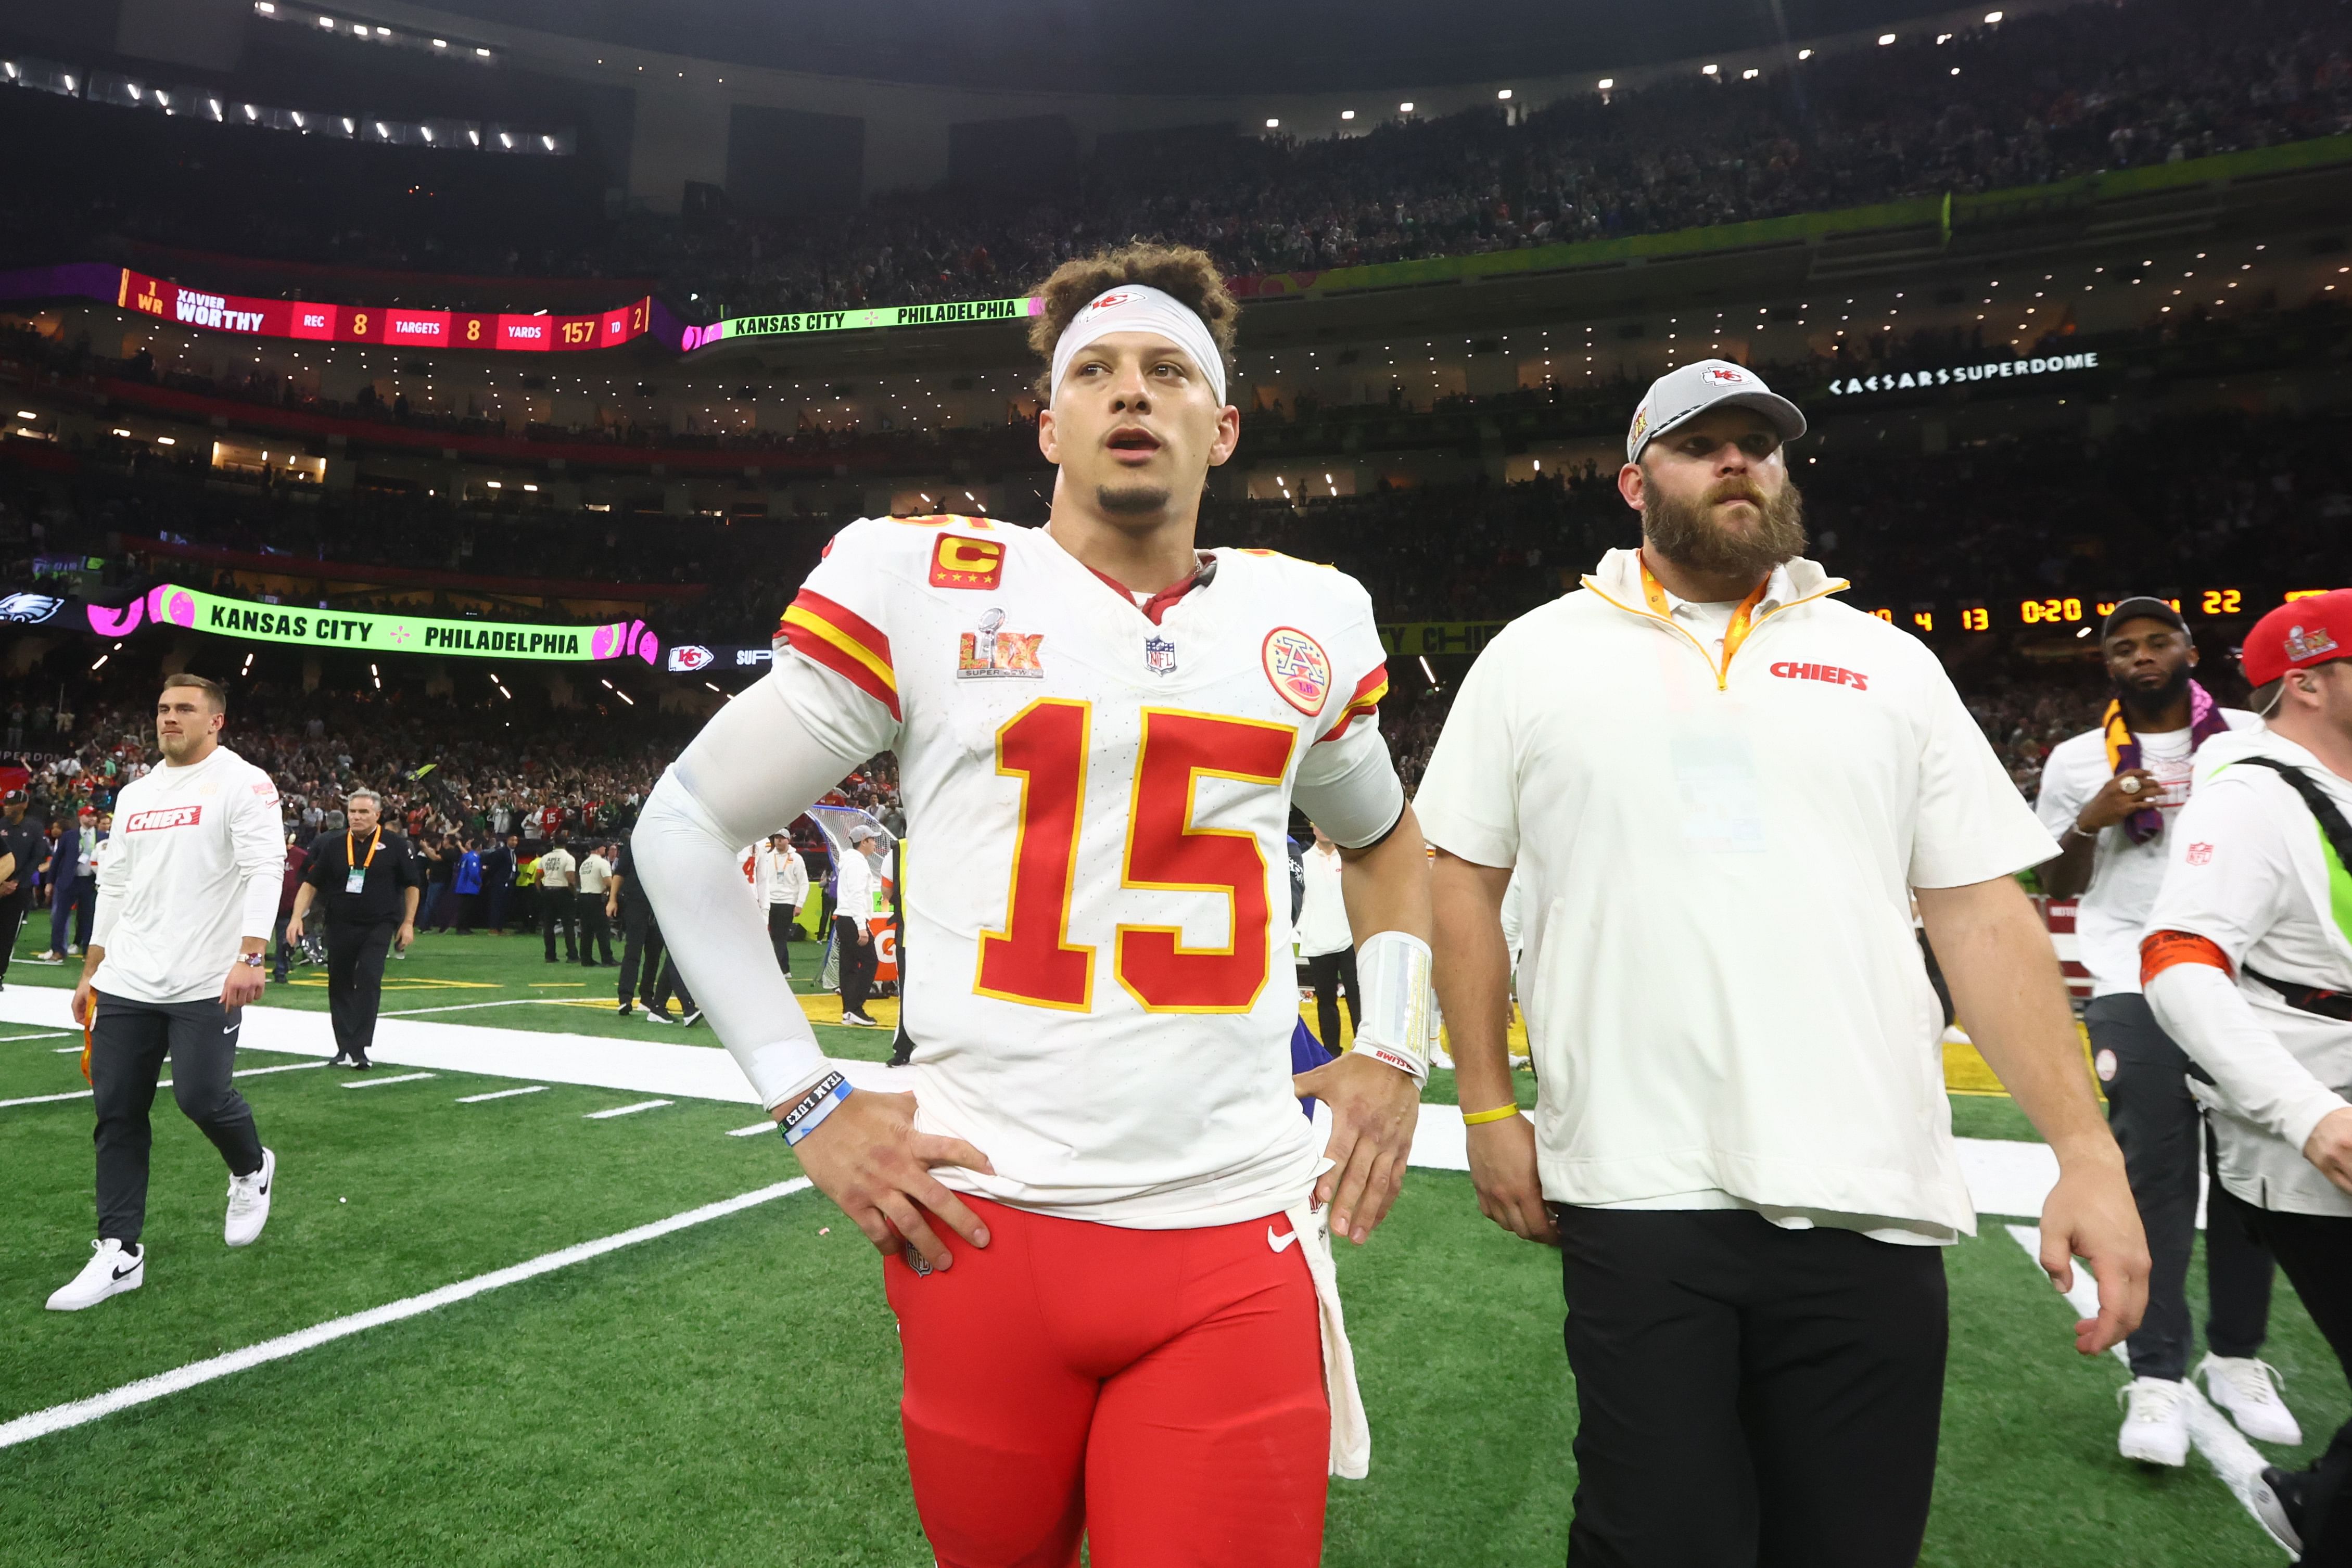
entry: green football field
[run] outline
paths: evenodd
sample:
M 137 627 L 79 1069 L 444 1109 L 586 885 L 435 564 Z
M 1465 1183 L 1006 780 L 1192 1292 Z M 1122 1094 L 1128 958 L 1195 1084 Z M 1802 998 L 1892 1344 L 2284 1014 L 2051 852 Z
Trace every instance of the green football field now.
M 81 1264 L 92 1232 L 89 1104 L 78 1098 L 0 1106 L 0 1160 L 13 1199 L 0 1258 L 0 1564 L 207 1564 L 929 1563 L 906 1485 L 894 1412 L 898 1363 L 875 1254 L 814 1191 L 768 1192 L 799 1175 L 779 1138 L 728 1135 L 757 1118 L 745 1105 L 682 1099 L 613 1117 L 646 1095 L 564 1084 L 486 1100 L 517 1080 L 388 1067 L 362 1081 L 292 1055 L 247 1051 L 240 1069 L 287 1067 L 240 1081 L 281 1164 L 269 1228 L 249 1249 L 221 1245 L 224 1174 L 211 1147 L 159 1094 L 146 1288 L 76 1315 L 45 1312 L 42 1300 Z M 1572 1388 L 1562 1360 L 1557 1260 L 1480 1220 L 1465 1175 L 1415 1169 L 1396 1215 L 1368 1248 L 1341 1248 L 1340 1270 L 1376 1445 L 1370 1479 L 1332 1483 L 1328 1564 L 1541 1564 L 1561 1559 L 1574 1473 Z M 2153 1472 L 2115 1456 L 2120 1364 L 2073 1354 L 2070 1312 L 1998 1221 L 1950 1252 L 1952 1348 L 1937 1492 L 1925 1560 L 1938 1564 L 2267 1564 L 2284 1560 L 2205 1462 Z M 535 940 L 429 936 L 391 973 L 385 1011 L 494 1028 L 716 1045 L 709 1037 L 611 1016 L 612 971 L 543 965 Z M 16 1419 L 682 1215 L 693 1221 L 104 1415 L 25 1438 Z M 2273 1459 L 2303 1464 L 2347 1413 L 2336 1364 L 2282 1280 L 2269 1351 L 2310 1442 Z M 81 1085 L 67 1035 L 0 1026 L 0 1102 L 72 1092 Z M 2031 1136 L 2005 1100 L 1955 1101 L 1964 1135 Z M 820 1025 L 836 1055 L 879 1057 L 886 1038 Z M 272 987 L 268 1005 L 324 1009 L 322 986 Z M 7 988 L 67 983 L 71 971 L 17 964 Z M 748 1194 L 761 1198 L 711 1218 L 691 1211 Z

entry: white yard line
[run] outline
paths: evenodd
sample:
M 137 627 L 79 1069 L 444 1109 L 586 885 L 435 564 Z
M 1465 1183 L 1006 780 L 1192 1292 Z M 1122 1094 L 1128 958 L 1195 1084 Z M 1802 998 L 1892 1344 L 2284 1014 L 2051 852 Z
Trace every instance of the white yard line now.
M 550 1086 L 544 1085 L 532 1085 L 522 1087 L 457 1097 L 455 1103 L 463 1104 L 474 1103 L 544 1092 Z
M 417 1009 L 401 1009 L 379 1012 L 379 1018 L 410 1017 L 502 1007 L 539 1005 L 578 1006 L 578 998 L 509 998 L 465 1004 L 457 1004 Z
M 2255 1448 L 2224 1413 L 2212 1405 L 2192 1378 L 2182 1383 L 2188 1406 L 2188 1421 L 2190 1442 L 2245 1509 L 2267 1542 L 2271 1536 L 2262 1524 L 2250 1494 L 2270 1460 Z M 2074 1260 L 2074 1282 L 2064 1298 L 2080 1317 L 2094 1317 L 2098 1312 L 2096 1281 L 2080 1259 Z M 2040 1240 L 2038 1228 L 2012 1224 L 2004 1227 L 2039 1270 Z M 2128 1367 L 2126 1345 L 2118 1343 L 2110 1353 Z
M 672 1104 L 673 1101 L 667 1099 L 656 1099 L 585 1113 L 583 1119 L 606 1119 L 631 1114 Z
M 0 1043 L 47 1038 L 52 1038 L 77 1031 L 65 1030 L 46 1030 L 31 1033 L 0 1036 Z
M 658 1221 L 546 1254 L 518 1264 L 173 1369 L 90 1397 L 56 1406 L 0 1424 L 0 1449 L 79 1426 L 373 1328 L 409 1318 L 797 1193 L 812 1185 L 806 1177 L 799 1177 L 677 1214 Z
M 0 1108 L 63 1102 L 90 1098 L 91 1090 L 65 1093 L 0 1100 Z
M 751 1125 L 730 1130 L 726 1134 L 731 1137 L 747 1137 L 772 1132 L 777 1124 L 774 1120 L 771 1119 Z
M 62 1102 L 90 1097 L 92 1090 L 86 1090 L 60 1094 L 0 1101 L 0 1108 L 20 1105 Z M 326 1066 L 323 1061 L 305 1061 L 297 1063 L 238 1071 L 232 1073 L 234 1079 Z M 173 1080 L 160 1078 L 156 1087 L 160 1089 L 171 1087 Z
M 437 1077 L 434 1072 L 417 1072 L 380 1078 L 359 1078 L 344 1082 L 340 1087 L 348 1090 L 407 1082 Z

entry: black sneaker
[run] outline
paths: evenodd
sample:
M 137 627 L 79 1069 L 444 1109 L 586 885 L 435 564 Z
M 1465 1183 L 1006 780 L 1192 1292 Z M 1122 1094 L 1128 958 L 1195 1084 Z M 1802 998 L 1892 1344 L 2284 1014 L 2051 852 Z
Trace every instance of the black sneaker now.
M 625 1001 L 620 1003 L 616 1009 L 615 1017 L 625 1019 L 631 1016 L 633 1011 L 633 1007 L 631 1003 Z
M 2303 1548 L 2302 1524 L 2305 1515 L 2308 1488 L 2313 1478 L 2311 1470 L 2289 1471 L 2267 1466 L 2251 1489 L 2249 1500 L 2258 1521 L 2284 1549 L 2299 1556 Z
M 348 1065 L 357 1071 L 368 1071 L 373 1069 L 373 1061 L 362 1054 L 354 1053 Z
M 665 1008 L 649 1008 L 646 1011 L 646 1017 L 648 1021 L 667 1025 L 677 1023 L 678 1019 Z
M 701 1009 L 696 1009 L 686 1013 L 681 1021 L 684 1027 L 690 1029 L 697 1026 L 703 1016 Z
M 338 1051 L 326 1064 L 331 1068 L 347 1068 L 356 1065 L 348 1052 Z

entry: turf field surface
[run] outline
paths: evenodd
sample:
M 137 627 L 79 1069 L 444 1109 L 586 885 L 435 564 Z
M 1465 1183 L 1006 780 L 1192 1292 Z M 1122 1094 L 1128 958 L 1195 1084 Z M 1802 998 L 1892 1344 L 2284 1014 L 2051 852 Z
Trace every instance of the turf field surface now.
M 898 1364 L 876 1256 L 816 1193 L 783 1197 L 0 1451 L 0 1563 L 541 1563 L 559 1554 L 607 1563 L 928 1563 L 907 1490 L 894 1418 Z M 306 1058 L 247 1051 L 239 1067 L 297 1067 L 239 1081 L 282 1165 L 268 1232 L 237 1252 L 220 1244 L 225 1176 L 212 1149 L 159 1095 L 147 1288 L 79 1314 L 47 1314 L 39 1303 L 88 1255 L 90 1171 L 87 1100 L 0 1109 L 0 1166 L 15 1177 L 16 1219 L 0 1237 L 0 1422 L 790 1180 L 800 1173 L 777 1137 L 730 1137 L 756 1116 L 739 1104 L 684 1099 L 618 1118 L 591 1115 L 656 1096 L 576 1084 L 478 1101 L 528 1082 L 445 1069 L 399 1083 L 303 1067 Z M 1341 1247 L 1340 1269 L 1375 1437 L 1372 1477 L 1332 1485 L 1328 1563 L 1534 1564 L 1559 1560 L 1574 1474 L 1572 1393 L 1560 1353 L 1558 1260 L 1479 1220 L 1466 1176 L 1415 1169 L 1396 1215 L 1369 1248 Z M 2000 1223 L 1948 1253 L 1954 1322 L 1938 1486 L 1926 1562 L 1956 1564 L 2269 1563 L 2284 1561 L 2202 1462 L 2155 1474 L 2114 1456 L 2119 1364 L 2072 1354 L 2069 1311 Z M 528 938 L 425 937 L 385 1007 L 540 1001 L 550 976 L 605 999 L 613 972 L 544 966 Z M 2300 1464 L 2347 1413 L 2342 1377 L 2283 1281 L 2268 1350 L 2311 1441 L 2273 1458 Z M 516 1005 L 434 1016 L 436 1022 L 714 1045 L 707 1033 L 615 1019 L 604 1008 Z M 79 1089 L 69 1035 L 1 1025 L 2 1099 Z M 2006 1100 L 1955 1097 L 1964 1135 L 2030 1136 Z M 874 1058 L 888 1036 L 820 1025 L 828 1051 Z M 270 1006 L 324 1007 L 300 986 L 271 990 Z M 16 966 L 9 988 L 71 977 Z

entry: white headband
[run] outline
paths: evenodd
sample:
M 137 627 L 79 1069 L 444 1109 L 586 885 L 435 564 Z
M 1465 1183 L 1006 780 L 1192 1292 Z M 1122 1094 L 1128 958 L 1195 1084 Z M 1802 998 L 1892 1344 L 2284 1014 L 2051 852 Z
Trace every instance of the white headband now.
M 1072 360 L 1085 348 L 1108 334 L 1125 331 L 1156 332 L 1184 350 L 1205 375 L 1221 408 L 1226 402 L 1225 373 L 1222 357 L 1202 317 L 1166 292 L 1143 284 L 1122 284 L 1100 294 L 1077 312 L 1056 343 L 1052 359 L 1052 386 L 1057 391 Z

